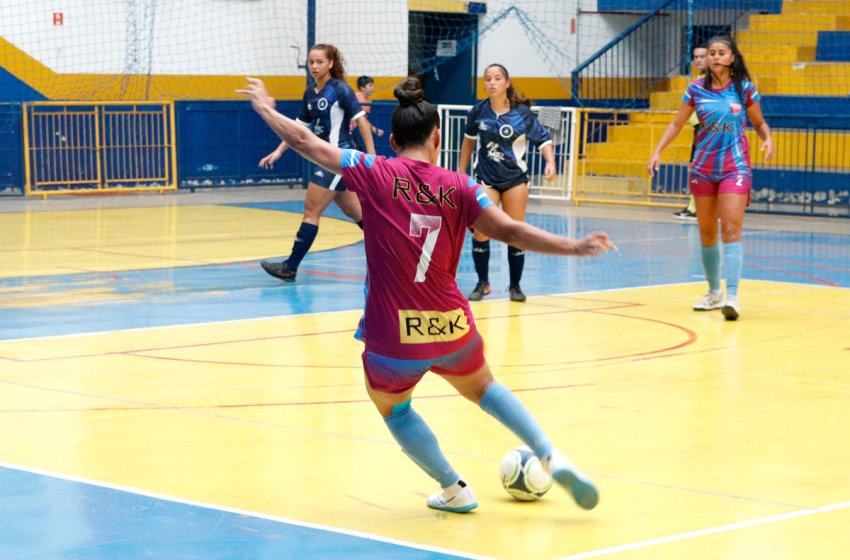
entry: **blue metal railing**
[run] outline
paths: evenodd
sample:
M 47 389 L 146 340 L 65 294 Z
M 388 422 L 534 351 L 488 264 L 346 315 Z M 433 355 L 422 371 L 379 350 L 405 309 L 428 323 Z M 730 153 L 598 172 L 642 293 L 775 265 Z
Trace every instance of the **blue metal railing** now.
M 639 108 L 648 106 L 649 94 L 665 82 L 670 76 L 687 74 L 691 51 L 694 46 L 718 33 L 734 33 L 743 17 L 750 13 L 764 11 L 759 8 L 761 0 L 754 0 L 747 9 L 733 0 L 720 0 L 708 8 L 695 7 L 695 0 L 663 0 L 658 6 L 640 17 L 616 37 L 575 68 L 571 75 L 571 94 L 576 105 L 609 108 Z

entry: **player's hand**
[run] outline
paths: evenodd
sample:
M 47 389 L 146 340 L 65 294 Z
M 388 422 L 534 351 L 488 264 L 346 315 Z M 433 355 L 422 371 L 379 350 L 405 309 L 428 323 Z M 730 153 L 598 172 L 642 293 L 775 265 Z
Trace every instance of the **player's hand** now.
M 579 241 L 576 247 L 578 256 L 599 256 L 606 253 L 610 250 L 618 250 L 615 244 L 609 238 L 607 232 L 594 232 L 587 237 Z
M 653 153 L 648 163 L 647 168 L 650 177 L 654 176 L 655 172 L 659 170 L 660 162 L 660 155 Z
M 376 134 L 378 137 L 382 137 L 384 134 L 384 130 L 380 129 L 381 128 L 376 128 L 375 130 Z
M 767 162 L 771 161 L 775 155 L 775 147 L 773 143 L 772 137 L 762 143 L 761 150 L 764 156 L 764 161 Z
M 274 109 L 275 105 L 275 101 L 269 94 L 264 84 L 260 79 L 250 78 L 246 78 L 248 85 L 235 92 L 244 95 L 250 99 L 253 108 L 259 112 L 265 109 Z
M 272 169 L 275 162 L 283 155 L 276 150 L 275 151 L 262 158 L 259 163 L 259 167 L 267 169 Z
M 544 168 L 543 175 L 545 179 L 550 181 L 554 179 L 556 175 L 555 170 L 555 166 L 551 164 L 547 163 Z

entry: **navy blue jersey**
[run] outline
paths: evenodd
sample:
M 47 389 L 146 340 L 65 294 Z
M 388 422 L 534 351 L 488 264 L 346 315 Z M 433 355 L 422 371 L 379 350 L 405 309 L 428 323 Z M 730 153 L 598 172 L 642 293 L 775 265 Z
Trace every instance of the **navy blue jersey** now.
M 357 100 L 354 92 L 345 82 L 332 78 L 318 93 L 314 87 L 308 87 L 304 94 L 300 112 L 296 120 L 310 127 L 317 136 L 333 145 L 342 148 L 353 148 L 354 144 L 350 132 L 350 123 L 365 114 Z
M 488 98 L 475 104 L 469 112 L 464 137 L 478 140 L 477 158 L 474 164 L 474 174 L 480 183 L 493 187 L 509 187 L 528 182 L 527 164 L 524 159 L 527 151 L 527 143 L 530 142 L 540 147 L 551 143 L 548 131 L 541 125 L 528 106 L 521 104 L 515 106 L 505 114 L 497 115 L 492 109 Z

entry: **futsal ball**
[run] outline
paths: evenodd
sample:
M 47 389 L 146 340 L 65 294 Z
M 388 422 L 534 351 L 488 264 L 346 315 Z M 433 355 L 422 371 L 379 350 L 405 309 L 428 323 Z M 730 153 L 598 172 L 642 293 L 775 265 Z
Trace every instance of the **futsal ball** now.
M 517 447 L 508 452 L 501 461 L 500 468 L 500 477 L 505 490 L 515 499 L 521 501 L 534 501 L 539 499 L 551 488 L 553 480 L 543 467 L 539 460 L 528 447 Z

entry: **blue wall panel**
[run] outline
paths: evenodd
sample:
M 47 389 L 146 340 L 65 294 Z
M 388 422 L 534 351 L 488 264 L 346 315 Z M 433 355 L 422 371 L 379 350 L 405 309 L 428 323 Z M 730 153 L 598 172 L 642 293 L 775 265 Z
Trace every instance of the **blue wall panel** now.
M 845 62 L 850 61 L 850 32 L 844 31 L 819 31 L 818 35 L 815 60 L 820 61 L 834 61 Z
M 13 194 L 22 194 L 24 182 L 23 156 L 22 117 L 22 107 L 20 103 L 2 103 L 0 107 L 0 195 Z
M 301 182 L 303 178 L 305 161 L 293 151 L 287 150 L 270 171 L 257 166 L 260 159 L 275 149 L 279 142 L 278 138 L 253 110 L 248 102 L 236 101 L 193 101 L 176 103 L 176 118 L 178 145 L 178 176 L 181 187 L 189 188 L 264 183 Z M 300 102 L 278 102 L 278 109 L 288 116 L 295 118 Z
M 0 102 L 16 102 L 45 100 L 46 97 L 1 67 L 0 68 Z

